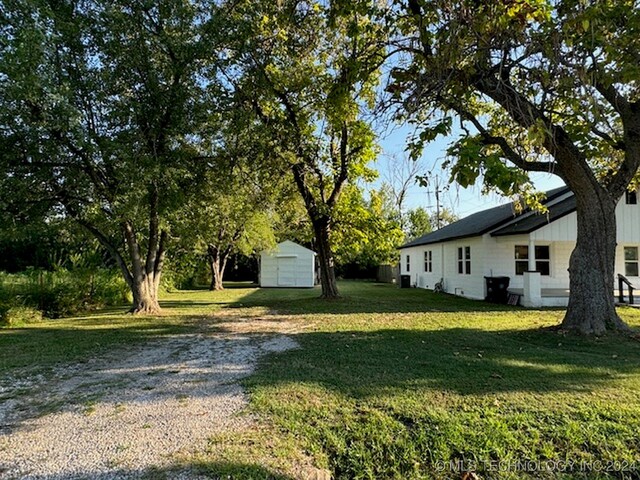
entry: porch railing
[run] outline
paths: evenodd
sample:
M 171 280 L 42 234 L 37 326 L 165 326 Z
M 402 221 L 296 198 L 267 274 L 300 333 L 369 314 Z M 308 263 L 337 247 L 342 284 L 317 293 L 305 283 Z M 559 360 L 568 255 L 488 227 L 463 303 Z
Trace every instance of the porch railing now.
M 625 303 L 624 294 L 624 285 L 628 286 L 629 298 L 629 304 L 634 304 L 634 296 L 633 294 L 635 287 L 624 275 L 618 273 L 618 298 L 620 303 Z

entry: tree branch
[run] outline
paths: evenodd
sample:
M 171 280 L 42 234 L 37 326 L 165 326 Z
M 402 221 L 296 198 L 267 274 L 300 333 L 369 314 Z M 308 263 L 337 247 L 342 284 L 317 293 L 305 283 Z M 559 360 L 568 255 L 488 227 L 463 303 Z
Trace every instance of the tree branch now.
M 109 253 L 116 262 L 124 275 L 127 285 L 132 289 L 133 279 L 131 273 L 125 261 L 115 245 L 114 246 L 108 238 L 94 226 L 84 219 L 78 218 L 74 219 L 83 227 L 92 234 Z
M 339 196 L 348 178 L 348 158 L 349 160 L 348 144 L 349 134 L 346 122 L 343 122 L 341 129 L 340 145 L 339 152 L 340 167 L 338 175 L 334 178 L 334 187 L 328 200 L 326 203 L 331 208 L 333 208 L 337 202 Z
M 137 241 L 135 232 L 130 222 L 125 220 L 121 225 L 121 226 L 132 262 L 132 276 L 136 283 L 141 282 L 143 278 L 142 261 L 141 261 L 139 245 Z
M 448 106 L 458 113 L 464 119 L 472 123 L 482 137 L 485 143 L 498 146 L 501 150 L 506 158 L 517 167 L 523 170 L 528 171 L 551 173 L 555 173 L 555 162 L 536 162 L 528 161 L 515 151 L 515 150 L 504 137 L 491 135 L 490 133 L 475 116 L 468 111 L 459 106 L 448 102 Z
M 622 117 L 630 114 L 631 106 L 625 97 L 617 91 L 613 84 L 605 84 L 597 78 L 594 84 L 596 89 Z

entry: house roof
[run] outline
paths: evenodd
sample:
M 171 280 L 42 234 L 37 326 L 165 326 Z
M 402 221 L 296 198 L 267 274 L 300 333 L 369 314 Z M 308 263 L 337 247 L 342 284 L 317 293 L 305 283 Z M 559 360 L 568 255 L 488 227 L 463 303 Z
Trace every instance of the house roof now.
M 517 216 L 513 202 L 473 214 L 449 225 L 411 241 L 398 248 L 402 249 L 417 246 L 431 244 L 458 239 L 482 235 L 502 226 L 505 232 L 500 235 L 510 235 L 530 232 L 560 217 L 556 213 L 556 205 L 565 205 L 566 199 L 555 204 L 548 206 L 549 213 L 544 215 L 534 214 L 528 210 Z M 561 187 L 546 192 L 547 197 L 545 204 L 569 192 L 568 187 Z M 517 218 L 522 218 L 521 225 L 508 231 L 508 228 L 519 223 L 510 223 Z M 575 209 L 575 200 L 572 207 Z M 527 221 L 531 218 L 536 220 Z
M 501 236 L 521 234 L 528 234 L 576 210 L 576 203 L 575 196 L 572 195 L 548 207 L 548 211 L 546 214 L 536 213 L 531 214 L 518 219 L 491 233 L 492 236 Z

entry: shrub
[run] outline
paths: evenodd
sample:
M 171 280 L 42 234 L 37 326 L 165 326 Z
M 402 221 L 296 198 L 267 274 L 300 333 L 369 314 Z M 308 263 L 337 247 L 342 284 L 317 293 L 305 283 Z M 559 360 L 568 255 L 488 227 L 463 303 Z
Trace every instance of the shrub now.
M 29 324 L 41 322 L 43 318 L 42 312 L 32 307 L 20 306 L 10 308 L 0 317 L 0 325 L 7 327 L 17 327 Z
M 78 269 L 70 271 L 65 269 L 59 269 L 54 271 L 31 270 L 18 274 L 0 274 L 0 316 L 11 308 L 24 306 L 36 308 L 47 317 L 56 318 L 110 305 L 117 305 L 126 302 L 128 298 L 128 289 L 124 281 L 116 271 L 102 269 Z

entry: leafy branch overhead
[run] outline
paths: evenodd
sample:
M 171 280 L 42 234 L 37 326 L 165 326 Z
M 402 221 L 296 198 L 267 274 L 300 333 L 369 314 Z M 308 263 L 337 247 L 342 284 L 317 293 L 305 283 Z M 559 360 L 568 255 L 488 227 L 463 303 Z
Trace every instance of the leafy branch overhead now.
M 608 329 L 625 328 L 616 313 L 610 293 L 613 277 L 616 238 L 615 205 L 625 190 L 636 185 L 640 158 L 640 71 L 637 54 L 640 46 L 640 11 L 634 1 L 600 2 L 531 0 L 524 2 L 471 2 L 463 0 L 429 2 L 411 0 L 405 5 L 397 1 L 395 42 L 403 53 L 394 68 L 389 92 L 401 107 L 402 115 L 427 126 L 414 143 L 412 154 L 416 155 L 435 134 L 450 132 L 452 116 L 460 120 L 460 138 L 449 148 L 451 177 L 466 187 L 482 180 L 485 191 L 495 190 L 511 196 L 523 194 L 530 205 L 539 207 L 539 199 L 528 177 L 530 171 L 559 175 L 577 198 L 578 242 L 571 259 L 571 301 L 563 326 L 586 333 L 601 333 Z

